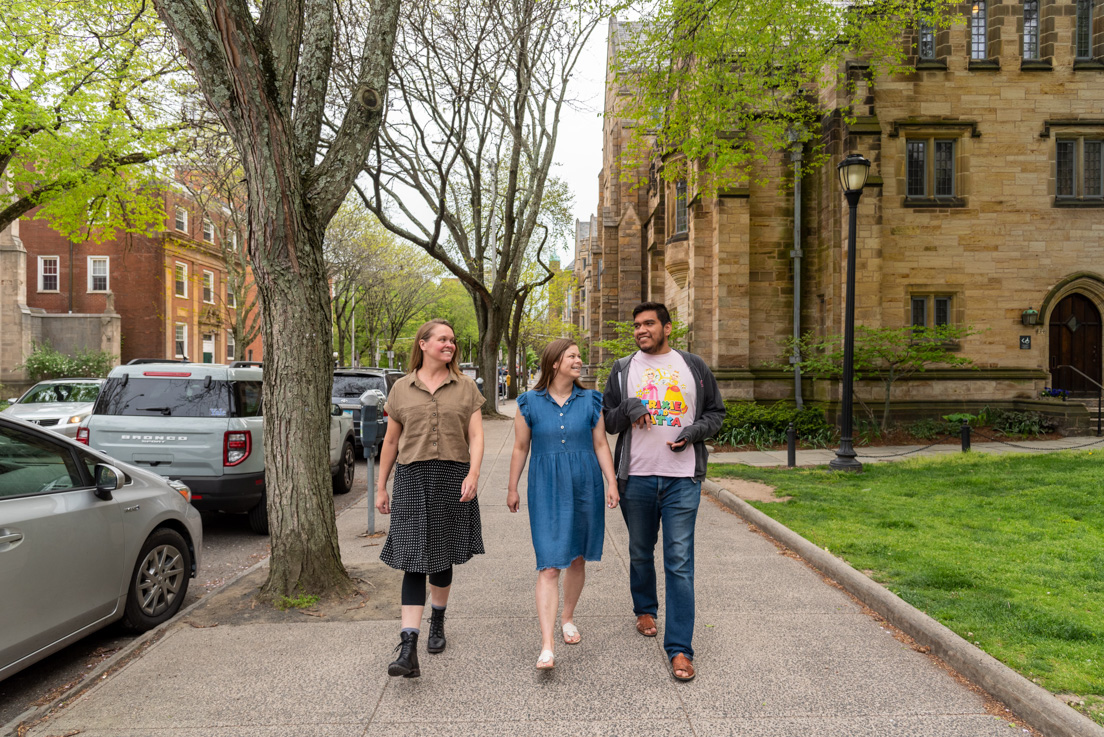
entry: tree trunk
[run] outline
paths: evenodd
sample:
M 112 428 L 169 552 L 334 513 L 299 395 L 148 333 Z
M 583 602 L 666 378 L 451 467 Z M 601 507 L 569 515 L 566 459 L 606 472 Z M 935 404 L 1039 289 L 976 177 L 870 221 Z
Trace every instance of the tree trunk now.
M 294 167 L 278 161 L 278 147 L 265 151 L 273 156 L 245 162 L 249 178 L 251 227 L 262 229 L 252 253 L 254 275 L 261 299 L 264 351 L 264 379 L 263 383 L 265 478 L 272 552 L 267 579 L 259 596 L 272 601 L 301 594 L 347 595 L 356 589 L 341 563 L 329 471 L 329 430 L 332 383 L 332 333 L 329 292 L 321 246 L 325 228 L 314 224 L 295 175 L 281 181 L 276 171 L 294 171 Z
M 478 359 L 479 375 L 484 381 L 483 392 L 487 399 L 483 407 L 483 415 L 498 417 L 498 350 L 503 336 L 505 320 L 500 309 L 495 310 L 489 309 L 486 303 L 477 298 L 475 304 L 479 338 Z

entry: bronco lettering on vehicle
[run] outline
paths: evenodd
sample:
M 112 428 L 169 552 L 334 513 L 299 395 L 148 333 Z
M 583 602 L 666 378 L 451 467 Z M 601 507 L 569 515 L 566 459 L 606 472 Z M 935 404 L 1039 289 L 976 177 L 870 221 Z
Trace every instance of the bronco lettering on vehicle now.
M 188 436 L 167 435 L 163 436 L 145 435 L 121 435 L 120 440 L 128 440 L 137 441 L 145 443 L 161 443 L 173 441 L 184 441 L 188 440 Z

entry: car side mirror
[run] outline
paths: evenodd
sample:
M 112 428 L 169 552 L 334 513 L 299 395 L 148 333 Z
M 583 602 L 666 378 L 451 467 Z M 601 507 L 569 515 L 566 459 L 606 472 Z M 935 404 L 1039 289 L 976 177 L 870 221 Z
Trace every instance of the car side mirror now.
M 95 495 L 100 499 L 106 501 L 112 500 L 113 496 L 112 492 L 118 489 L 122 484 L 123 476 L 120 470 L 113 466 L 101 463 L 95 466 L 94 478 L 96 487 Z
M 339 405 L 335 404 L 331 404 L 331 416 L 343 416 L 343 411 Z
M 7 400 L 8 404 L 13 404 L 17 402 L 18 401 L 18 397 L 12 397 Z

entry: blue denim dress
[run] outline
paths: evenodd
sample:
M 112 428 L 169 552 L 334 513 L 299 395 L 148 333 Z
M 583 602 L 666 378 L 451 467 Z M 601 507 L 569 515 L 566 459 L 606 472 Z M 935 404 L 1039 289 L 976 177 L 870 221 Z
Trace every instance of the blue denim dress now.
M 592 431 L 601 415 L 602 393 L 576 388 L 561 408 L 545 390 L 525 392 L 517 397 L 517 406 L 531 431 L 531 450 L 529 463 L 527 504 L 538 570 L 553 568 L 565 569 L 580 555 L 587 561 L 600 561 L 603 549 L 605 508 L 603 479 L 593 444 Z

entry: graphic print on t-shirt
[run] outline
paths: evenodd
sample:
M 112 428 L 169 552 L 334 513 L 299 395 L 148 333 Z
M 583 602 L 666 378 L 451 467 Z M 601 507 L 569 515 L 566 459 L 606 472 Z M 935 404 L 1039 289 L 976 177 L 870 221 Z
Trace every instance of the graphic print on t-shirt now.
M 681 448 L 682 452 L 677 451 L 669 444 L 677 442 L 678 436 L 694 422 L 697 394 L 692 372 L 677 350 L 661 354 L 648 354 L 640 352 L 634 355 L 628 368 L 628 394 L 641 402 L 647 411 L 648 423 L 643 427 L 633 427 L 629 469 L 629 476 L 643 476 L 688 477 L 694 474 L 695 455 L 692 449 Z
M 686 385 L 680 383 L 680 371 L 672 369 L 648 368 L 643 372 L 637 395 L 648 411 L 650 424 L 677 427 L 682 427 L 683 419 L 687 412 L 687 407 L 683 394 Z

